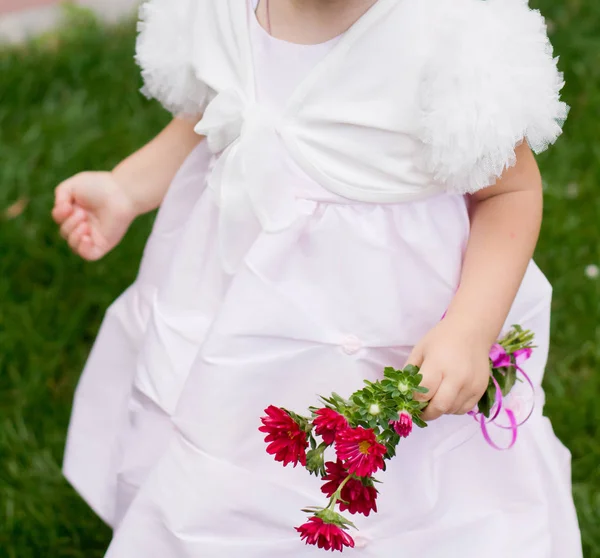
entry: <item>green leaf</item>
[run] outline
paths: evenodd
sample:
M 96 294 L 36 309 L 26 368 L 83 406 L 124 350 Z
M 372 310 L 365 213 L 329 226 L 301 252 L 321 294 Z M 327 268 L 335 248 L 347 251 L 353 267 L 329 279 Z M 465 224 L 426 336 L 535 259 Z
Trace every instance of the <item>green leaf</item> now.
M 478 408 L 479 412 L 483 414 L 486 418 L 489 418 L 490 414 L 491 406 L 492 405 L 489 398 L 487 392 L 485 393 L 484 393 L 480 400 L 478 404 Z
M 325 449 L 324 443 L 317 448 L 309 450 L 306 454 L 306 468 L 310 473 L 320 477 L 324 476 L 326 473 L 324 464 L 324 460 L 323 453 Z
M 506 376 L 506 380 L 504 388 L 502 390 L 503 396 L 507 396 L 515 385 L 517 378 L 517 372 L 516 368 L 512 367 L 507 370 Z
M 421 419 L 418 415 L 413 415 L 413 424 L 420 428 L 425 428 L 428 426 L 426 422 Z
M 493 376 L 496 380 L 498 383 L 503 394 L 504 394 L 507 376 L 506 372 L 506 368 L 499 369 L 495 368 L 492 372 Z
M 331 510 L 325 509 L 316 512 L 315 515 L 323 520 L 324 522 L 333 524 L 338 526 L 345 530 L 346 530 L 350 527 L 357 529 L 355 525 L 349 520 L 340 514 Z
M 495 402 L 496 392 L 496 388 L 493 382 L 490 380 L 488 387 L 486 391 L 480 400 L 478 404 L 478 408 L 481 413 L 487 418 L 489 418 L 491 410 Z
M 419 367 L 418 367 L 414 365 L 409 365 L 404 368 L 404 372 L 406 372 L 412 375 L 419 375 L 420 377 L 419 371 Z M 421 381 L 422 377 L 421 378 L 419 381 Z

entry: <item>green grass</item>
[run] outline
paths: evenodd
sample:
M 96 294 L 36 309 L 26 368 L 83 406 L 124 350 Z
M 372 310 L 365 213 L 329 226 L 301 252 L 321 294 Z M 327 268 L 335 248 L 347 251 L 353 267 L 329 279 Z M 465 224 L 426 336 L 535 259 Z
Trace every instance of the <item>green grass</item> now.
M 71 254 L 58 235 L 49 215 L 55 184 L 81 169 L 107 169 L 147 140 L 165 124 L 169 116 L 138 94 L 140 80 L 132 59 L 134 34 L 131 25 L 104 30 L 81 12 L 73 13 L 63 31 L 21 48 L 0 50 L 0 558 L 101 558 L 111 535 L 61 478 L 60 465 L 74 387 L 106 307 L 133 279 L 152 218 L 137 221 L 119 249 L 99 263 L 87 264 Z M 572 109 L 562 140 L 539 160 L 546 183 L 546 217 L 536 260 L 555 286 L 552 352 L 545 385 L 548 393 L 547 413 L 552 419 L 557 433 L 573 452 L 574 489 L 582 526 L 587 558 L 600 558 L 600 387 L 600 280 L 586 277 L 585 269 L 588 264 L 600 265 L 599 241 L 600 195 L 600 141 L 597 135 L 600 110 L 600 3 L 582 0 L 533 0 L 556 26 L 552 37 L 568 82 L 565 97 Z M 28 203 L 20 215 L 9 217 L 3 211 L 20 199 Z

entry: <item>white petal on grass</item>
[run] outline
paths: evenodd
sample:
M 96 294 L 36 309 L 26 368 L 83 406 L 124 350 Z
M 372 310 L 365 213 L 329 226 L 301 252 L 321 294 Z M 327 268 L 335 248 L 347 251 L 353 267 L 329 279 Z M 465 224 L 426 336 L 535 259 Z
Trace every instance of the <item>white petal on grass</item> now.
M 579 187 L 577 183 L 573 182 L 567 185 L 566 190 L 566 197 L 570 199 L 574 199 L 578 197 L 579 193 Z
M 585 273 L 588 278 L 595 279 L 599 277 L 600 275 L 600 269 L 597 265 L 593 264 L 591 264 L 586 267 L 585 272 Z

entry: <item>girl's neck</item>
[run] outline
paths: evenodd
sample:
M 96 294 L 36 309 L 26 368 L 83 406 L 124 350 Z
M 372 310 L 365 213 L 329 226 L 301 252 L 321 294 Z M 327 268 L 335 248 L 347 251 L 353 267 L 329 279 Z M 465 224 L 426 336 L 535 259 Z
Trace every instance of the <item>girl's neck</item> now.
M 302 44 L 312 44 L 325 42 L 343 33 L 357 21 L 378 0 L 268 0 L 260 0 L 257 12 L 258 18 L 263 27 L 267 28 L 267 23 L 270 19 L 271 32 L 274 37 L 290 42 Z M 268 3 L 269 15 L 266 11 Z

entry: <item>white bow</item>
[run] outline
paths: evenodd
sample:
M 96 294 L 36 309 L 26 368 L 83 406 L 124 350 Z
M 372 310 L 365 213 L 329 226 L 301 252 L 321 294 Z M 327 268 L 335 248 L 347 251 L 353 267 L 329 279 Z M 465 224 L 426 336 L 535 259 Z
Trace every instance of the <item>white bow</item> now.
M 288 185 L 281 183 L 273 169 L 273 161 L 269 158 L 274 151 L 271 147 L 277 139 L 274 117 L 257 103 L 247 101 L 237 90 L 227 90 L 218 94 L 208 106 L 201 121 L 195 127 L 196 133 L 206 136 L 209 149 L 219 157 L 209 179 L 209 187 L 216 192 L 221 213 L 219 227 L 221 252 L 225 272 L 235 273 L 261 232 L 275 233 L 288 228 L 296 219 L 298 215 L 296 200 Z

